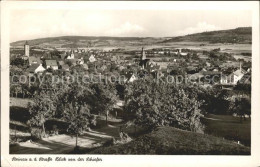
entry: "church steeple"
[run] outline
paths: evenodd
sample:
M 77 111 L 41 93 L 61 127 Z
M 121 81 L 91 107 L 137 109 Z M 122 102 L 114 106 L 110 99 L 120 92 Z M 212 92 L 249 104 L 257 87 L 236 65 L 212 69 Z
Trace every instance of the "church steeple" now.
M 145 60 L 146 58 L 145 52 L 143 47 L 142 47 L 141 60 Z
M 26 41 L 24 46 L 25 56 L 29 57 L 29 53 L 30 55 L 29 50 L 30 50 L 29 46 L 28 41 Z

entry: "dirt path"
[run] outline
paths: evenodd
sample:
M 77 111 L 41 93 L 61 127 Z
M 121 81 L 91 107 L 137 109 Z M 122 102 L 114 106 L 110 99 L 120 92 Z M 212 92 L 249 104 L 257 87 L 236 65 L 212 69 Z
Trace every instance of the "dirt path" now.
M 36 142 L 31 141 L 23 142 L 19 143 L 19 145 L 13 146 L 10 149 L 10 153 L 13 154 L 64 154 L 69 152 L 72 151 L 75 146 L 75 137 L 74 137 L 64 134 L 61 135 L 53 136 L 46 138 L 43 139 Z M 79 136 L 78 141 L 78 145 L 82 148 L 92 148 L 99 144 L 108 140 L 113 137 L 117 137 L 118 133 L 118 126 L 115 126 L 109 125 L 107 126 L 96 130 L 92 130 L 83 134 Z
M 203 117 L 204 119 L 213 120 L 222 120 L 220 119 L 212 118 L 208 117 Z

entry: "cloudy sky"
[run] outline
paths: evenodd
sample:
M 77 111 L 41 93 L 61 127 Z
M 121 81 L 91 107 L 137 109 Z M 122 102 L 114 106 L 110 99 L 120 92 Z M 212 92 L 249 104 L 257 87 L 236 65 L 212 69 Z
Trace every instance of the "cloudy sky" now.
M 217 10 L 88 10 L 70 10 L 60 9 L 56 10 L 50 9 L 43 9 L 37 10 L 16 10 L 11 12 L 10 25 L 10 38 L 11 42 L 22 40 L 46 37 L 77 35 L 82 36 L 115 36 L 156 37 L 165 37 L 183 35 L 200 32 L 225 29 L 230 29 L 238 27 L 252 26 L 251 12 L 246 10 L 223 11 Z

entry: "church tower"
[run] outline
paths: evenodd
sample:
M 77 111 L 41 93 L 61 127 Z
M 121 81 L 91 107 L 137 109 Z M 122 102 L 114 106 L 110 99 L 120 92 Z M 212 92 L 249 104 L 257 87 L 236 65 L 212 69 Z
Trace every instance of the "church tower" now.
M 26 57 L 29 57 L 29 45 L 27 41 L 26 41 L 24 46 L 25 54 Z
M 143 47 L 142 47 L 141 60 L 146 60 L 146 57 L 145 52 Z

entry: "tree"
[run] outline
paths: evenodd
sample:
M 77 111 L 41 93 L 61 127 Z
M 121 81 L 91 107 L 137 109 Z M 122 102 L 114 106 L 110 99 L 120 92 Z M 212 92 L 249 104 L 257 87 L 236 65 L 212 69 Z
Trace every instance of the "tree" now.
M 89 108 L 86 106 L 81 108 L 81 110 L 77 112 L 75 112 L 75 108 L 71 106 L 71 107 L 66 108 L 67 110 L 65 111 L 64 118 L 69 124 L 67 131 L 73 135 L 77 136 L 76 137 L 76 140 L 75 149 L 78 149 L 78 136 L 84 132 L 84 130 L 85 130 L 89 128 L 89 125 L 94 124 L 94 125 L 96 124 L 94 115 L 90 114 Z
M 42 92 L 41 94 L 34 97 L 33 103 L 29 103 L 28 106 L 29 111 L 31 115 L 31 119 L 27 122 L 31 125 L 41 126 L 42 128 L 43 135 L 44 137 L 46 133 L 45 131 L 45 127 L 44 123 L 47 122 L 45 121 L 52 117 L 55 110 L 56 109 L 52 99 L 47 94 Z
M 88 128 L 90 124 L 95 124 L 95 118 L 90 112 L 90 110 L 89 99 L 93 97 L 93 91 L 87 86 L 80 83 L 70 83 L 72 84 L 65 85 L 64 88 L 59 90 L 57 97 L 57 105 L 63 112 L 63 118 L 69 123 L 68 132 L 76 136 L 76 150 L 78 147 L 77 145 L 78 137 L 82 132 Z
M 26 61 L 19 57 L 17 58 L 11 59 L 11 60 L 10 64 L 13 65 L 18 66 L 16 67 L 21 67 L 21 68 L 25 66 L 26 65 Z
M 115 104 L 117 100 L 116 89 L 115 90 L 115 85 L 109 84 L 98 83 L 96 84 L 92 84 L 91 87 L 94 91 L 95 92 L 94 95 L 93 99 L 95 99 L 94 105 L 95 110 L 98 111 L 99 115 L 101 113 L 104 113 L 106 117 L 106 124 L 108 124 L 108 120 L 109 112 L 113 109 Z
M 22 88 L 22 83 L 20 83 L 25 81 L 21 79 L 23 79 L 25 78 L 21 76 L 25 76 L 23 69 L 20 68 L 16 66 L 11 66 L 10 71 L 10 95 L 14 95 L 14 93 L 17 98 L 18 93 L 21 92 Z
M 128 86 L 126 90 L 125 109 L 127 113 L 130 113 L 129 118 L 132 121 L 137 125 L 152 127 L 159 126 L 171 126 L 187 130 L 198 132 L 203 132 L 203 126 L 200 121 L 201 114 L 199 108 L 201 103 L 194 97 L 189 97 L 184 87 L 179 87 L 173 84 L 152 82 L 152 80 L 139 80 Z
M 234 102 L 234 104 L 232 109 L 233 113 L 235 113 L 240 116 L 240 121 L 242 124 L 242 118 L 243 116 L 245 121 L 245 114 L 249 115 L 250 117 L 251 113 L 251 103 L 249 99 L 245 98 L 236 98 Z

